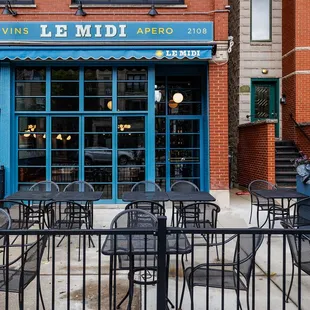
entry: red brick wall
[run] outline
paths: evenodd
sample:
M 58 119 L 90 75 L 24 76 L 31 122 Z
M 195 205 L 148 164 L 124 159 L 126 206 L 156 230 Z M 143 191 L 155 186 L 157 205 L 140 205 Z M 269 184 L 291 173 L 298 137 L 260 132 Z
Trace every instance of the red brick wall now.
M 301 129 L 296 128 L 296 144 L 300 151 L 301 151 L 305 154 L 310 158 L 310 143 L 308 139 L 304 136 L 300 130 Z M 302 128 L 310 138 L 310 125 L 308 126 L 303 126 Z
M 308 47 L 310 44 L 310 38 L 308 32 L 310 25 L 310 20 L 309 16 L 310 8 L 310 1 L 306 0 L 290 1 L 292 0 L 283 0 L 282 25 L 283 43 L 282 47 L 283 55 L 289 53 L 283 60 L 283 70 L 282 91 L 287 97 L 287 105 L 283 107 L 282 113 L 283 119 L 282 125 L 283 129 L 283 139 L 293 140 L 299 145 L 301 140 L 299 130 L 295 128 L 294 122 L 290 119 L 290 113 L 298 123 L 310 121 L 310 107 L 308 99 L 310 95 L 310 75 L 308 71 L 310 67 L 310 50 L 298 50 L 299 47 Z
M 253 124 L 249 126 L 239 127 L 238 163 L 238 183 L 243 186 L 247 186 L 252 181 L 256 179 L 261 179 L 266 180 L 272 183 L 275 183 L 275 124 L 269 123 L 263 123 L 259 124 Z
M 209 119 L 210 141 L 210 189 L 229 189 L 229 174 L 228 151 L 228 64 L 220 66 L 212 63 L 209 67 Z
M 88 14 L 84 17 L 74 15 L 76 8 L 70 8 L 71 0 L 57 0 L 53 1 L 41 0 L 35 0 L 36 8 L 13 8 L 19 13 L 16 17 L 0 15 L 0 21 L 104 21 L 208 21 L 214 21 L 214 40 L 227 40 L 228 36 L 228 12 L 211 13 L 210 11 L 219 10 L 224 10 L 225 6 L 228 5 L 228 0 L 210 0 L 206 1 L 196 0 L 185 0 L 186 8 L 175 8 L 177 7 L 165 8 L 157 7 L 158 15 L 154 17 L 148 16 L 149 7 L 101 7 L 90 8 L 85 5 L 84 10 Z M 214 64 L 209 65 L 210 113 L 210 185 L 211 189 L 229 189 L 228 141 L 228 65 L 219 66 Z

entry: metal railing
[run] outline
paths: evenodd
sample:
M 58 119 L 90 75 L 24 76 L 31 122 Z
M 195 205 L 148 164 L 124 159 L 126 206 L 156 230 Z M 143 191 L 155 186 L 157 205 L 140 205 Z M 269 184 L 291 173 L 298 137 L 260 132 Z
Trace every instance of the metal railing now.
M 291 112 L 290 116 L 294 123 L 297 128 L 301 131 L 304 136 L 308 141 L 309 142 L 310 142 L 310 138 L 309 136 L 302 127 L 294 118 L 292 113 Z
M 129 282 L 133 281 L 134 290 L 128 293 L 132 298 L 132 304 L 128 309 L 171 309 L 172 305 L 177 309 L 189 310 L 210 309 L 239 309 L 239 305 L 246 309 L 248 304 L 249 309 L 307 309 L 310 301 L 308 290 L 310 283 L 310 276 L 303 272 L 310 259 L 304 261 L 304 251 L 309 245 L 310 229 L 221 229 L 185 229 L 166 227 L 166 217 L 159 217 L 157 230 L 134 229 L 70 230 L 12 230 L 0 231 L 2 243 L 0 255 L 2 262 L 0 269 L 0 309 L 16 309 L 20 303 L 20 309 L 43 309 L 41 301 L 40 286 L 45 309 L 115 309 L 128 292 Z M 103 247 L 107 238 L 111 238 L 110 246 L 117 248 L 118 239 L 122 236 L 130 243 L 123 255 L 103 255 Z M 136 238 L 149 250 L 139 254 L 134 246 Z M 50 240 L 31 252 L 32 246 L 41 240 L 43 235 Z M 291 244 L 287 243 L 288 237 L 295 242 L 296 250 L 295 257 L 291 255 Z M 292 277 L 292 265 L 297 269 L 289 297 L 288 292 Z M 82 259 L 78 262 L 77 247 L 80 241 L 82 245 Z M 46 249 L 41 259 L 40 254 L 48 245 L 51 250 L 51 256 L 48 261 Z M 261 246 L 257 249 L 256 236 L 264 236 Z M 23 256 L 20 261 L 6 268 L 17 256 Z M 91 234 L 95 247 L 88 244 L 88 238 Z M 125 310 L 129 302 L 127 298 L 120 308 Z M 13 270 L 19 270 L 19 279 L 15 278 Z M 12 246 L 7 239 L 13 240 L 18 237 Z M 57 246 L 61 236 L 65 236 L 61 244 Z M 135 266 L 131 265 L 127 258 L 132 258 Z M 11 291 L 15 285 L 15 291 L 15 297 Z M 181 306 L 181 299 L 184 288 L 184 297 Z M 129 271 L 134 274 L 134 278 L 128 275 Z M 184 244 L 184 236 L 188 242 Z M 204 264 L 201 268 L 196 266 Z

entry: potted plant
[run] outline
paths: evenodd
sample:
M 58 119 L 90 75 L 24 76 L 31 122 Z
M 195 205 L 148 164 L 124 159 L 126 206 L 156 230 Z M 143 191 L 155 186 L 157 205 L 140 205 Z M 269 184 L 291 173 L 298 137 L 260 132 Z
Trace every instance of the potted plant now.
M 294 161 L 294 165 L 296 169 L 298 175 L 297 176 L 297 191 L 310 196 L 310 160 L 306 155 L 301 152 L 300 151 L 301 156 Z

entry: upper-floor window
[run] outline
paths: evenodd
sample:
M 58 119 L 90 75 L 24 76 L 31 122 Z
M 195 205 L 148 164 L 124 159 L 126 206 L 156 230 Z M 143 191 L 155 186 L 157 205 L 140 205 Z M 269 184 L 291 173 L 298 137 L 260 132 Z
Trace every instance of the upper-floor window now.
M 10 4 L 12 5 L 27 4 L 34 4 L 34 0 L 10 0 Z M 7 4 L 8 1 L 6 0 L 0 0 L 0 4 Z
M 156 4 L 184 4 L 184 0 L 83 0 L 82 3 L 85 4 Z M 72 0 L 72 3 L 79 3 L 79 0 Z
M 254 41 L 271 41 L 271 0 L 251 0 L 251 40 Z

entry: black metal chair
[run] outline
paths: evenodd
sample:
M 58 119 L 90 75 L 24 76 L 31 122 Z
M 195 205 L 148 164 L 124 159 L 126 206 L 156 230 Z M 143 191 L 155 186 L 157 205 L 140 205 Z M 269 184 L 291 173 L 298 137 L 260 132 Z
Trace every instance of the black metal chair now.
M 310 241 L 309 236 L 296 234 L 288 234 L 286 235 L 290 250 L 291 254 L 292 262 L 292 271 L 290 284 L 286 299 L 286 302 L 288 302 L 293 283 L 294 278 L 295 266 L 302 271 L 309 275 L 310 275 Z M 281 224 L 284 229 L 289 229 L 294 230 L 295 228 L 289 223 L 281 220 Z
M 31 228 L 34 224 L 39 224 L 39 220 L 37 216 L 37 211 L 20 201 L 6 200 L 0 200 L 0 208 L 6 210 L 9 215 L 11 219 L 11 229 L 27 229 Z
M 260 211 L 264 211 L 268 212 L 271 211 L 271 207 L 274 208 L 274 213 L 277 214 L 282 213 L 283 210 L 281 205 L 278 204 L 274 201 L 270 202 L 272 201 L 263 198 L 253 193 L 253 190 L 275 190 L 277 189 L 276 185 L 273 184 L 265 180 L 254 180 L 249 184 L 248 189 L 249 192 L 251 197 L 251 205 L 249 223 L 250 225 L 252 218 L 253 207 L 257 207 L 257 226 L 260 227 L 259 218 L 259 213 Z
M 81 205 L 75 202 L 71 201 L 54 201 L 47 204 L 45 208 L 46 219 L 46 227 L 49 229 L 70 230 L 77 229 L 82 229 L 82 226 L 85 225 L 86 229 L 90 229 L 89 220 L 89 213 L 87 209 Z M 78 259 L 80 262 L 81 241 L 81 237 L 79 234 L 79 246 Z M 63 236 L 61 240 L 58 242 L 57 247 L 59 247 L 65 236 Z M 49 258 L 49 245 L 48 247 L 48 260 Z
M 29 188 L 29 191 L 48 192 L 59 192 L 59 187 L 55 182 L 51 181 L 42 181 L 37 183 L 36 183 Z M 32 216 L 34 220 L 38 220 L 40 227 L 38 228 L 43 229 L 44 227 L 44 208 L 46 204 L 46 201 L 32 201 L 31 206 L 30 204 L 31 208 L 37 213 Z
M 165 207 L 160 204 L 156 202 L 150 201 L 135 201 L 126 205 L 125 209 L 127 210 L 132 209 L 139 209 L 144 210 L 151 213 L 156 216 L 165 216 Z
M 0 230 L 6 230 L 11 228 L 11 218 L 8 212 L 7 213 L 4 209 L 0 209 Z M 7 237 L 2 235 L 0 235 L 0 253 L 2 253 L 4 252 L 4 248 L 2 248 L 6 243 Z
M 184 228 L 217 228 L 217 224 L 218 214 L 220 211 L 220 207 L 213 203 L 202 202 L 198 202 L 182 207 L 179 211 L 179 224 Z M 203 243 L 196 243 L 193 245 L 206 246 L 208 243 L 208 236 L 201 234 L 205 242 Z M 216 241 L 217 239 L 217 235 L 212 234 L 211 239 L 212 244 L 215 236 Z M 218 261 L 219 259 L 218 248 L 216 245 L 216 250 Z
M 71 183 L 70 183 L 64 188 L 64 192 L 68 191 L 81 192 L 93 192 L 95 191 L 93 186 L 89 183 L 85 181 L 76 181 Z M 93 202 L 83 201 L 78 202 L 85 207 L 89 212 L 89 223 L 91 230 L 93 227 Z M 89 237 L 89 243 L 91 239 Z
M 37 277 L 40 298 L 44 310 L 45 308 L 40 283 L 40 266 L 45 247 L 46 246 L 47 236 L 43 236 L 31 245 L 27 245 L 20 256 L 12 261 L 0 266 L 0 292 L 6 292 L 6 291 L 19 294 L 19 309 L 24 309 L 24 291 L 29 284 Z M 5 245 L 3 250 L 9 250 L 10 246 Z M 18 246 L 24 246 L 23 244 Z
M 238 289 L 246 292 L 247 296 L 247 309 L 249 309 L 249 294 L 250 282 L 252 274 L 252 270 L 255 264 L 255 254 L 263 242 L 264 234 L 243 234 L 239 235 L 234 235 L 225 241 L 217 244 L 220 245 L 224 245 L 237 238 L 236 242 L 233 263 L 211 263 L 200 264 L 194 267 L 189 267 L 184 270 L 184 281 L 180 304 L 180 310 L 182 305 L 185 288 L 185 282 L 186 282 L 189 290 L 191 301 L 193 301 L 194 286 L 198 286 L 210 288 L 232 289 L 235 290 L 238 297 Z M 238 307 L 242 308 L 238 298 Z M 226 269 L 221 269 L 225 267 L 231 267 Z
M 197 192 L 199 191 L 199 189 L 194 183 L 187 181 L 181 180 L 172 184 L 170 190 L 171 191 L 186 193 Z M 172 205 L 172 213 L 171 226 L 175 226 L 175 216 L 176 218 L 176 223 L 180 222 L 179 221 L 179 210 L 190 203 L 185 201 L 175 202 L 173 200 Z
M 286 216 L 282 219 L 285 221 L 290 223 L 293 227 L 305 229 L 310 229 L 310 197 L 306 197 L 308 198 L 300 199 L 296 202 L 285 209 L 285 214 Z
M 152 192 L 161 191 L 161 188 L 155 182 L 149 181 L 142 181 L 137 183 L 131 188 L 132 193 L 133 192 L 135 191 L 144 192 Z
M 129 270 L 128 276 L 129 282 L 129 288 L 126 294 L 122 299 L 117 306 L 117 310 L 129 296 L 129 304 L 128 309 L 130 309 L 134 293 L 134 284 L 145 285 L 152 285 L 156 284 L 157 260 L 157 256 L 152 254 L 137 254 L 129 255 L 126 254 L 122 255 L 118 255 L 119 270 Z M 117 228 L 128 229 L 157 229 L 157 218 L 152 214 L 144 210 L 133 208 L 124 211 L 120 213 L 112 220 L 110 228 L 113 229 Z M 148 250 L 152 250 L 156 253 L 157 245 L 155 237 L 148 237 L 147 243 L 145 240 L 146 236 L 144 235 L 127 235 L 121 236 L 117 235 L 115 243 L 117 247 L 122 246 L 121 244 L 117 244 L 123 237 L 124 247 L 126 247 L 130 241 L 134 244 L 132 249 L 140 248 L 139 252 L 145 252 Z M 133 268 L 129 267 L 133 264 Z M 112 241 L 112 247 L 114 242 Z

